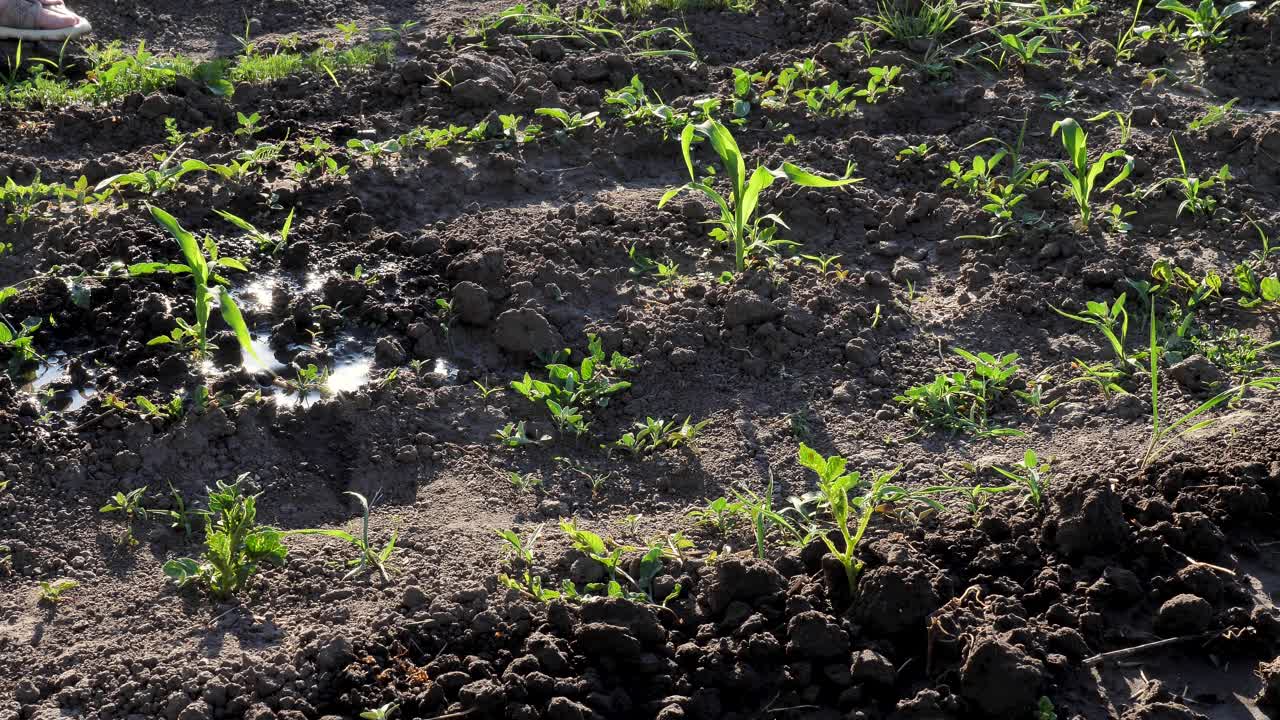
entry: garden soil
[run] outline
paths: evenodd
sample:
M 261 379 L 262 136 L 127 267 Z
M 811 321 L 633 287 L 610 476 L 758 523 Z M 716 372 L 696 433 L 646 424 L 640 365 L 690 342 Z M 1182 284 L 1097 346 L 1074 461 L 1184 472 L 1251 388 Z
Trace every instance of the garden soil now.
M 185 130 L 210 127 L 183 155 L 225 162 L 241 150 L 236 112 L 261 114 L 260 143 L 324 137 L 350 168 L 346 177 L 298 179 L 287 156 L 242 183 L 196 174 L 152 201 L 250 267 L 227 275 L 256 338 L 262 367 L 247 362 L 222 324 L 209 365 L 149 340 L 192 314 L 189 276 L 109 273 L 112 263 L 173 262 L 179 253 L 136 194 L 95 209 L 70 207 L 0 228 L 0 287 L 22 283 L 5 316 L 44 318 L 35 345 L 58 366 L 36 387 L 0 375 L 0 655 L 0 718 L 344 719 L 395 702 L 394 718 L 911 718 L 1050 718 L 1102 719 L 1260 719 L 1280 713 L 1280 442 L 1278 396 L 1249 391 L 1145 468 L 1140 464 L 1151 435 L 1150 376 L 1136 372 L 1106 397 L 1071 368 L 1111 358 L 1101 334 L 1058 313 L 1129 291 L 1163 257 L 1195 276 L 1230 270 L 1260 247 L 1252 222 L 1280 234 L 1279 19 L 1256 12 L 1231 21 L 1231 41 L 1200 56 L 1158 39 L 1124 61 L 1103 45 L 1129 25 L 1128 10 L 1107 2 L 1068 32 L 1084 67 L 1053 55 L 1044 67 L 963 62 L 939 78 L 919 67 L 923 51 L 873 33 L 874 57 L 842 41 L 874 7 L 864 0 L 761 1 L 753 11 L 609 16 L 627 35 L 664 25 L 687 29 L 700 61 L 563 38 L 531 39 L 513 25 L 471 43 L 464 22 L 503 7 L 490 2 L 284 3 L 133 4 L 81 0 L 101 39 L 145 40 L 150 51 L 232 55 L 248 14 L 252 38 L 267 52 L 292 33 L 304 48 L 340 36 L 333 24 L 422 22 L 402 37 L 393 62 L 341 77 L 308 76 L 240 87 L 226 100 L 189 83 L 91 108 L 0 110 L 0 178 L 90 183 L 152 163 L 171 117 Z M 832 176 L 853 168 L 861 183 L 832 191 L 775 183 L 761 200 L 809 255 L 839 255 L 837 273 L 791 258 L 720 280 L 731 254 L 706 236 L 711 204 L 689 193 L 660 208 L 663 192 L 688 180 L 676 132 L 620 120 L 603 98 L 638 75 L 652 95 L 683 111 L 705 96 L 731 97 L 734 68 L 771 73 L 812 56 L 841 84 L 864 85 L 868 65 L 903 65 L 902 92 L 837 118 L 756 106 L 733 130 L 752 164 L 791 161 Z M 1232 171 L 1213 216 L 1180 215 L 1172 188 L 1135 203 L 1127 234 L 1100 219 L 1082 232 L 1055 174 L 1023 204 L 1037 219 L 996 234 L 978 201 L 943 185 L 947 160 L 995 151 L 981 139 L 1024 140 L 1026 158 L 1061 159 L 1054 121 L 1132 109 L 1133 177 L 1101 199 L 1177 172 L 1171 131 L 1196 172 Z M 954 496 L 944 512 L 882 506 L 857 553 L 866 564 L 852 592 L 821 540 L 791 549 L 775 534 L 759 560 L 748 522 L 723 535 L 693 524 L 687 512 L 742 488 L 784 499 L 814 489 L 815 477 L 795 460 L 801 442 L 907 487 L 1001 482 L 990 469 L 1015 465 L 1029 448 L 1053 464 L 1041 507 L 1006 492 L 974 515 Z M 220 602 L 166 578 L 164 561 L 201 552 L 202 536 L 141 519 L 129 544 L 121 516 L 98 511 L 114 493 L 146 486 L 148 507 L 171 508 L 171 490 L 199 505 L 208 486 L 240 477 L 258 497 L 259 521 L 279 527 L 359 530 L 361 510 L 349 491 L 371 498 L 374 542 L 397 533 L 389 580 L 348 570 L 351 547 L 321 536 L 290 536 L 287 564 L 263 568 L 234 601 Z M 627 388 L 596 413 L 590 435 L 511 450 L 494 439 L 499 427 L 526 420 L 531 437 L 555 433 L 545 415 L 507 387 L 555 349 L 585 351 L 589 334 L 635 362 Z M 980 438 L 921 428 L 893 398 L 964 363 L 952 349 L 1019 354 L 1018 388 L 1048 374 L 1042 413 L 1010 400 L 992 418 L 1023 435 Z M 503 585 L 499 573 L 522 573 L 495 530 L 543 528 L 532 571 L 552 587 L 601 581 L 601 567 L 571 547 L 557 525 L 563 519 L 635 548 L 683 531 L 653 583 L 656 603 L 615 598 L 541 603 Z M 543 106 L 602 113 L 603 125 L 544 135 L 524 144 L 500 137 L 377 161 L 347 153 L 346 142 L 522 115 Z M 692 444 L 636 457 L 599 449 L 648 416 L 708 422 Z M 1209 363 L 1160 372 L 1161 417 L 1184 414 L 1234 379 Z M 347 391 L 302 403 L 277 387 L 289 365 L 331 367 Z M 1242 311 L 1227 291 L 1204 316 L 1265 341 L 1278 339 L 1276 315 Z M 221 209 L 274 229 L 296 207 L 290 242 L 280 253 L 263 252 L 213 212 Z M 176 420 L 143 416 L 133 397 L 163 402 L 208 378 L 214 400 Z M 1241 100 L 1228 121 L 1194 134 L 1187 123 L 1234 96 Z M 633 255 L 675 262 L 678 282 L 634 271 Z M 1093 148 L 1121 145 L 1114 121 L 1088 123 Z M 39 602 L 39 581 L 78 580 L 57 603 Z M 985 22 L 975 10 L 947 38 L 977 37 Z M 1130 348 L 1141 350 L 1146 323 L 1134 309 Z M 922 142 L 932 151 L 922 159 L 897 154 Z M 510 473 L 542 481 L 522 491 Z M 635 574 L 642 549 L 622 561 Z

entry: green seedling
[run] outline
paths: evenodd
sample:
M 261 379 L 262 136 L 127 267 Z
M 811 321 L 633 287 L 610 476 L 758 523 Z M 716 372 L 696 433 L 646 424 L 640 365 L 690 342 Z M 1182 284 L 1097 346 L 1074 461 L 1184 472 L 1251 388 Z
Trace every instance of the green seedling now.
M 850 592 L 854 590 L 864 564 L 856 556 L 857 549 L 869 525 L 870 520 L 885 495 L 887 484 L 898 470 L 879 475 L 862 496 L 850 498 L 849 494 L 861 488 L 863 484 L 859 472 L 845 473 L 846 460 L 838 456 L 826 458 L 802 443 L 799 452 L 800 463 L 819 475 L 819 497 L 833 519 L 841 541 L 838 545 L 827 533 L 819 534 L 830 554 L 838 560 L 844 568 Z M 853 512 L 857 517 L 857 527 L 851 530 L 849 525 Z
M 1045 46 L 1047 38 L 1042 35 L 1036 35 L 1024 41 L 1022 36 L 1025 32 L 1016 35 L 1008 33 L 998 35 L 1002 47 L 1017 57 L 1026 65 L 1043 65 L 1039 56 L 1060 54 L 1066 51 L 1061 49 Z
M 477 387 L 480 392 L 482 399 L 487 400 L 493 395 L 502 391 L 502 387 L 491 387 L 479 381 L 472 380 L 473 384 Z
M 508 423 L 495 433 L 495 437 L 505 446 L 511 448 L 519 448 L 531 445 L 537 445 L 552 440 L 550 435 L 531 437 L 527 434 L 526 421 L 521 421 L 517 423 Z
M 286 246 L 296 210 L 292 208 L 285 219 L 279 234 L 273 234 L 261 231 L 247 221 L 227 211 L 215 210 L 214 212 L 228 222 L 245 232 L 258 246 L 260 250 L 276 254 Z
M 1088 122 L 1095 122 L 1102 121 L 1108 118 L 1113 118 L 1116 122 L 1120 130 L 1120 144 L 1125 145 L 1129 142 L 1132 136 L 1132 111 L 1124 113 L 1114 110 L 1108 110 L 1085 119 Z
M 386 159 L 402 150 L 399 140 L 395 138 L 380 142 L 356 138 L 347 141 L 347 148 L 354 151 L 358 155 L 362 155 L 369 158 L 375 163 Z
M 234 483 L 228 484 L 220 480 L 209 490 L 206 520 L 206 549 L 201 561 L 189 558 L 172 559 L 164 564 L 164 572 L 181 587 L 194 583 L 206 588 L 216 597 L 225 599 L 239 591 L 262 563 L 282 565 L 288 551 L 282 540 L 284 535 L 280 530 L 256 524 L 257 495 L 244 495 L 240 486 L 247 476 L 242 474 Z
M 212 167 L 201 160 L 189 159 L 179 162 L 175 162 L 176 155 L 184 148 L 190 137 L 186 135 L 177 132 L 175 124 L 169 122 L 170 141 L 173 147 L 168 153 L 156 153 L 152 156 L 158 164 L 155 168 L 118 174 L 104 179 L 95 186 L 95 192 L 101 192 L 108 189 L 139 187 L 147 196 L 156 196 L 174 189 L 185 175 L 192 172 L 212 172 Z M 195 137 L 209 131 L 206 129 L 190 136 Z
M 144 396 L 139 395 L 135 399 L 135 403 L 145 419 L 176 420 L 182 417 L 185 411 L 185 402 L 183 396 L 179 393 L 175 393 L 168 402 L 158 405 Z
M 1150 312 L 1149 328 L 1150 386 L 1152 411 L 1151 420 L 1151 434 L 1139 466 L 1144 469 L 1165 454 L 1175 442 L 1184 437 L 1215 424 L 1216 418 L 1199 419 L 1207 412 L 1242 395 L 1246 391 L 1252 389 L 1274 391 L 1280 387 L 1280 376 L 1265 377 L 1245 382 L 1222 392 L 1205 401 L 1189 412 L 1167 424 L 1162 424 L 1160 413 L 1159 369 L 1158 362 L 1161 347 L 1158 340 L 1155 306 L 1153 302 Z
M 999 466 L 992 467 L 996 472 L 1015 483 L 1025 490 L 1027 500 L 1038 509 L 1042 506 L 1043 498 L 1048 486 L 1047 478 L 1050 468 L 1049 462 L 1041 463 L 1033 450 L 1027 450 L 1021 462 L 1007 469 Z
M 550 117 L 560 123 L 564 131 L 569 132 L 588 127 L 601 125 L 598 111 L 584 114 L 576 112 L 572 113 L 559 108 L 537 108 L 534 113 L 540 116 Z
M 855 95 L 861 98 L 868 104 L 876 104 L 882 96 L 903 91 L 902 87 L 893 83 L 902 71 L 902 66 L 888 66 L 878 67 L 874 66 L 868 68 L 869 77 L 866 87 L 857 91 Z
M 138 519 L 145 518 L 149 511 L 144 508 L 142 504 L 147 488 L 145 487 L 136 488 L 126 493 L 118 492 L 99 510 L 103 513 L 109 513 L 118 512 L 122 514 L 125 522 L 125 528 L 119 540 L 119 545 L 137 545 L 133 530 L 134 524 Z
M 533 574 L 534 559 L 533 550 L 543 530 L 543 526 L 539 525 L 525 538 L 513 530 L 499 530 L 495 531 L 500 538 L 505 541 L 519 567 L 520 575 L 514 578 L 504 573 L 499 574 L 498 579 L 503 585 L 516 590 L 540 602 L 548 602 L 566 597 L 565 593 L 545 588 L 541 577 Z M 568 594 L 575 595 L 576 591 Z
M 1176 185 L 1183 197 L 1183 201 L 1179 204 L 1176 215 L 1181 216 L 1184 211 L 1189 211 L 1194 215 L 1203 216 L 1212 214 L 1217 206 L 1217 200 L 1205 191 L 1233 179 L 1228 165 L 1224 164 L 1216 174 L 1204 179 L 1190 173 L 1176 138 L 1171 133 L 1171 142 L 1175 150 L 1182 176 L 1164 178 L 1155 182 L 1144 191 L 1143 196 L 1147 197 L 1168 184 Z
M 905 406 L 913 418 L 924 428 L 937 428 L 986 436 L 1021 435 L 1017 430 L 989 427 L 988 417 L 992 404 L 1009 392 L 1009 382 L 1018 371 L 1018 354 L 1010 353 L 998 357 L 985 352 L 976 354 L 955 347 L 954 352 L 973 365 L 969 370 L 937 374 L 932 382 L 910 388 L 894 398 L 896 402 Z
M 43 322 L 37 318 L 29 318 L 16 327 L 11 326 L 4 316 L 0 314 L 0 350 L 9 356 L 9 371 L 16 376 L 22 375 L 32 363 L 42 360 L 43 356 L 36 351 L 34 346 L 35 334 Z
M 705 507 L 692 510 L 687 514 L 694 520 L 696 524 L 712 530 L 722 537 L 726 536 L 734 523 L 738 518 L 746 514 L 745 506 L 740 502 L 731 501 L 725 497 L 721 497 L 709 502 Z
M 1197 132 L 1203 131 L 1227 121 L 1232 116 L 1234 107 L 1238 102 L 1239 98 L 1233 98 L 1226 103 L 1219 105 L 1211 105 L 1204 114 L 1193 120 L 1188 126 L 1188 131 Z
M 1261 240 L 1261 250 L 1253 252 L 1248 260 L 1237 264 L 1233 269 L 1233 275 L 1241 295 L 1238 304 L 1245 309 L 1257 309 L 1267 306 L 1277 306 L 1280 302 L 1280 275 L 1264 275 L 1269 258 L 1276 251 L 1271 245 L 1269 236 L 1265 232 L 1256 222 L 1251 221 Z M 0 348 L 4 345 L 0 337 Z M 0 334 L 4 330 L 0 325 Z
M 1007 151 L 1001 149 L 987 158 L 976 154 L 970 162 L 970 167 L 966 168 L 957 160 L 951 160 L 945 167 L 951 176 L 943 180 L 942 187 L 952 187 L 965 190 L 970 194 L 985 195 L 997 187 L 999 175 L 995 169 L 1007 155 Z
M 361 712 L 359 717 L 365 720 L 389 720 L 392 714 L 398 709 L 399 705 L 394 702 L 389 702 L 377 708 Z
M 80 585 L 78 581 L 67 579 L 61 579 L 53 581 L 39 581 L 39 588 L 40 602 L 55 605 L 62 601 L 64 594 Z
M 862 17 L 858 20 L 869 23 L 883 31 L 896 41 L 903 42 L 914 39 L 938 39 L 955 25 L 962 15 L 955 0 L 937 0 L 918 3 L 906 3 L 889 0 L 879 0 L 878 11 L 874 17 Z
M 1069 380 L 1067 384 L 1090 383 L 1097 387 L 1105 399 L 1109 401 L 1114 395 L 1124 395 L 1129 394 L 1117 381 L 1127 377 L 1127 373 L 1118 370 L 1111 361 L 1093 364 L 1086 363 L 1078 359 L 1074 359 L 1071 366 L 1081 374 L 1077 377 Z
M 711 199 L 720 209 L 720 219 L 711 222 L 718 226 L 711 235 L 718 240 L 730 240 L 734 246 L 735 271 L 744 272 L 749 258 L 759 251 L 772 250 L 781 242 L 773 240 L 777 227 L 787 227 L 781 218 L 774 213 L 757 218 L 756 214 L 761 192 L 778 179 L 784 178 L 804 187 L 839 187 L 861 181 L 850 177 L 852 166 L 848 168 L 845 177 L 836 180 L 820 177 L 785 161 L 776 171 L 758 165 L 748 178 L 744 157 L 729 130 L 713 119 L 698 124 L 685 126 L 681 136 L 682 152 L 690 178 L 689 184 L 668 191 L 658 204 L 660 208 L 684 190 L 696 190 Z M 720 160 L 730 185 L 730 195 L 726 197 L 715 190 L 708 179 L 698 180 L 692 160 L 692 144 L 698 135 L 707 139 Z
M 1208 46 L 1221 44 L 1227 40 L 1226 22 L 1236 15 L 1252 9 L 1257 3 L 1253 0 L 1232 3 L 1219 10 L 1215 0 L 1203 0 L 1195 9 L 1179 0 L 1162 0 L 1156 5 L 1157 9 L 1175 13 L 1186 19 L 1185 43 L 1189 50 L 1202 50 Z
M 146 511 L 150 514 L 167 518 L 172 521 L 170 528 L 176 530 L 182 530 L 186 536 L 192 536 L 192 518 L 203 517 L 205 512 L 189 508 L 182 494 L 170 483 L 169 486 L 173 509 L 150 509 Z
M 246 323 L 226 286 L 226 281 L 213 271 L 219 267 L 248 271 L 238 259 L 218 257 L 217 249 L 211 238 L 206 237 L 203 251 L 192 234 L 182 228 L 176 219 L 158 207 L 150 206 L 152 218 L 173 236 L 181 249 L 186 264 L 147 263 L 129 267 L 129 273 L 133 275 L 165 270 L 170 272 L 191 274 L 193 281 L 195 312 L 195 323 L 191 324 L 180 318 L 176 329 L 169 336 L 160 336 L 150 341 L 149 345 L 176 343 L 190 347 L 198 357 L 205 358 L 211 348 L 207 332 L 214 287 L 222 317 L 234 333 L 244 352 L 257 359 Z
M 599 337 L 589 333 L 587 354 L 576 368 L 562 361 L 570 358 L 570 351 L 564 350 L 546 366 L 547 381 L 535 380 L 527 372 L 521 380 L 513 381 L 509 386 L 531 403 L 545 407 L 562 431 L 571 431 L 580 436 L 589 427 L 591 420 L 589 413 L 595 409 L 607 406 L 612 395 L 631 387 L 631 382 L 613 379 L 615 374 L 634 368 L 634 363 L 616 351 L 607 360 Z
M 310 362 L 306 367 L 296 367 L 294 379 L 282 381 L 288 392 L 297 395 L 298 402 L 302 402 L 308 395 L 328 396 L 330 392 L 329 382 L 331 373 L 327 367 L 321 368 Z
M 632 263 L 631 273 L 637 275 L 651 273 L 657 276 L 659 286 L 667 286 L 679 282 L 681 277 L 678 266 L 675 262 L 669 259 L 655 260 L 638 254 L 635 244 L 633 242 L 628 251 L 628 255 Z
M 384 582 L 391 582 L 387 569 L 387 563 L 395 549 L 397 534 L 394 530 L 389 539 L 379 551 L 371 542 L 369 529 L 370 521 L 370 504 L 364 495 L 349 490 L 346 494 L 355 498 L 362 508 L 361 532 L 358 537 L 343 530 L 335 529 L 309 529 L 289 531 L 284 535 L 319 535 L 343 540 L 354 546 L 358 553 L 357 557 L 347 562 L 352 568 L 342 579 L 347 580 L 359 573 L 376 569 Z
M 1079 314 L 1069 313 L 1051 305 L 1053 310 L 1063 317 L 1090 325 L 1098 329 L 1108 341 L 1120 367 L 1129 373 L 1136 368 L 1141 355 L 1130 355 L 1126 349 L 1126 343 L 1129 324 L 1129 316 L 1125 306 L 1128 293 L 1122 293 L 1111 305 L 1103 302 L 1088 301 L 1086 310 Z
M 259 113 L 255 112 L 247 116 L 241 112 L 236 112 L 239 127 L 234 131 L 234 135 L 249 140 L 266 129 L 261 124 L 261 117 Z
M 521 492 L 531 492 L 541 488 L 542 482 L 542 478 L 534 473 L 521 473 L 510 471 L 507 476 L 509 481 L 514 489 Z
M 917 145 L 904 147 L 895 154 L 895 159 L 901 161 L 909 157 L 923 158 L 929 155 L 932 150 L 931 146 L 925 143 L 921 143 Z
M 1082 228 L 1087 228 L 1091 217 L 1091 197 L 1100 177 L 1105 170 L 1108 162 L 1114 159 L 1122 159 L 1124 163 L 1120 171 L 1105 185 L 1100 188 L 1104 192 L 1114 187 L 1129 176 L 1134 166 L 1133 158 L 1120 149 L 1107 152 L 1091 163 L 1088 157 L 1087 134 L 1073 118 L 1067 118 L 1052 125 L 1051 135 L 1061 134 L 1062 142 L 1068 156 L 1068 161 L 1060 161 L 1055 164 L 1067 183 L 1069 194 L 1075 201 L 1079 210 L 1079 223 Z

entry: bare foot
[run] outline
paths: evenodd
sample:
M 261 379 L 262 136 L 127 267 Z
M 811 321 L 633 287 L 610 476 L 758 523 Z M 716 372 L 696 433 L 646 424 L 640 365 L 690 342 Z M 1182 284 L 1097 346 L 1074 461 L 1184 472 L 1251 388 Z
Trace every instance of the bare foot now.
M 83 34 L 92 30 L 89 22 L 68 9 L 62 0 L 0 0 L 0 39 L 51 40 L 59 40 Z

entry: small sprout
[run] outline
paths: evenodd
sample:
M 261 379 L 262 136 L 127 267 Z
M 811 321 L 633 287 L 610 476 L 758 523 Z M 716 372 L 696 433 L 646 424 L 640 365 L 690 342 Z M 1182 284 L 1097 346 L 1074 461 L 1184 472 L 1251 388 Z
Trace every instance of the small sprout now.
M 61 579 L 53 581 L 39 581 L 39 587 L 40 601 L 49 604 L 56 604 L 62 601 L 64 593 L 77 587 L 81 584 L 77 581 L 68 579 Z
M 531 437 L 527 434 L 526 421 L 521 421 L 517 423 L 508 423 L 497 431 L 494 436 L 508 448 L 519 448 L 531 445 L 536 445 L 552 440 L 550 435 Z
M 1062 142 L 1069 160 L 1056 162 L 1056 166 L 1067 183 L 1070 196 L 1074 199 L 1079 210 L 1079 226 L 1087 229 L 1091 216 L 1091 196 L 1100 177 L 1110 160 L 1119 159 L 1124 161 L 1122 168 L 1109 182 L 1101 187 L 1102 192 L 1109 190 L 1128 177 L 1134 166 L 1134 159 L 1120 149 L 1107 152 L 1091 163 L 1088 157 L 1087 135 L 1074 119 L 1068 118 L 1053 124 L 1050 135 L 1061 133 Z
M 1039 510 L 1042 506 L 1043 497 L 1048 485 L 1047 478 L 1050 468 L 1049 462 L 1041 463 L 1033 450 L 1027 450 L 1021 462 L 1008 469 L 997 466 L 993 468 L 996 472 L 1014 482 L 1025 490 L 1027 500 Z
M 932 150 L 931 146 L 925 143 L 921 143 L 917 145 L 904 147 L 895 154 L 895 159 L 901 161 L 909 157 L 912 157 L 921 159 L 929 155 Z
M 355 498 L 362 508 L 361 534 L 357 537 L 343 530 L 333 529 L 311 529 L 288 531 L 284 535 L 320 535 L 346 541 L 355 547 L 359 555 L 346 563 L 354 567 L 341 579 L 346 580 L 361 572 L 376 569 L 384 582 L 391 582 L 386 565 L 395 549 L 397 534 L 394 530 L 380 551 L 371 543 L 369 530 L 370 522 L 370 504 L 364 495 L 349 490 L 346 494 Z
M 127 493 L 117 492 L 99 511 L 103 513 L 119 512 L 124 516 L 125 528 L 119 540 L 119 545 L 136 545 L 137 541 L 133 533 L 133 526 L 135 521 L 141 518 L 145 518 L 148 512 L 142 505 L 143 498 L 147 490 L 145 486 L 131 490 Z
M 242 474 L 234 483 L 228 484 L 220 480 L 209 492 L 206 520 L 206 550 L 201 561 L 189 558 L 179 558 L 165 563 L 163 572 L 181 587 L 194 583 L 205 587 L 217 598 L 226 599 L 241 589 L 262 563 L 282 565 L 288 550 L 282 542 L 284 535 L 280 530 L 256 524 L 256 495 L 244 495 L 239 485 L 248 477 Z
M 532 472 L 523 474 L 511 470 L 508 474 L 508 479 L 514 489 L 521 492 L 531 492 L 540 489 L 542 484 L 542 478 Z
M 365 720 L 389 720 L 392 714 L 398 709 L 399 705 L 394 702 L 390 702 L 378 708 L 361 712 L 359 717 Z

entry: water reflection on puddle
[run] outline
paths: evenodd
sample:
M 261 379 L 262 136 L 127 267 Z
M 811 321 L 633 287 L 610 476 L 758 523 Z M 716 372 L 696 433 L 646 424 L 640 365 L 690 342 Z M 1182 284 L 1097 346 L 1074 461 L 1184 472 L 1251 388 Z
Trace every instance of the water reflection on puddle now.
M 36 370 L 33 376 L 20 386 L 21 390 L 37 397 L 51 409 L 66 412 L 77 410 L 82 407 L 97 394 L 96 388 L 89 386 L 74 388 L 64 388 L 61 381 L 69 380 L 67 369 L 70 359 L 65 352 L 57 352 L 48 357 Z M 50 387 L 56 383 L 60 384 L 58 388 Z

